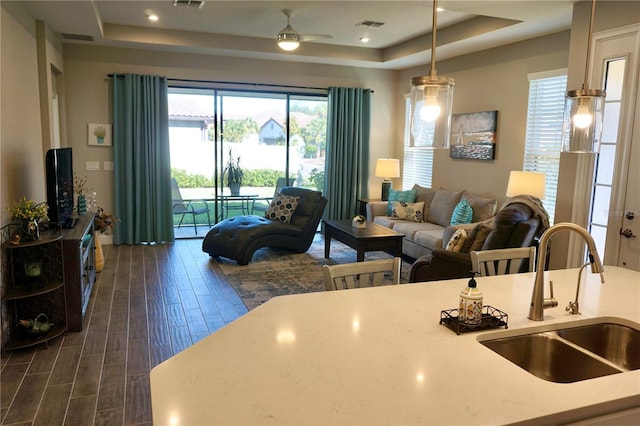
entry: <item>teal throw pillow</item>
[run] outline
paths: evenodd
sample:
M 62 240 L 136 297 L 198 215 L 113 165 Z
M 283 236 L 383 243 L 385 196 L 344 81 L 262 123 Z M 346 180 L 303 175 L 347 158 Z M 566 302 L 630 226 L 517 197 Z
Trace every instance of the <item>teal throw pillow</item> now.
M 473 214 L 473 210 L 472 208 L 466 199 L 462 199 L 456 206 L 453 211 L 451 219 L 451 225 L 467 224 L 472 222 Z
M 414 203 L 416 199 L 417 191 L 415 190 L 398 191 L 396 190 L 390 189 L 389 193 L 387 211 L 387 216 L 392 216 L 393 204 L 394 201 L 401 201 L 409 203 Z

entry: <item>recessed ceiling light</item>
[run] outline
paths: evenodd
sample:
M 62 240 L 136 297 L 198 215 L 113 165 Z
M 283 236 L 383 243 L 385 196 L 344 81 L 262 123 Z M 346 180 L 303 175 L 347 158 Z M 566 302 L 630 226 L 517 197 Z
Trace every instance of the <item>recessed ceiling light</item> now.
M 441 12 L 445 11 L 445 9 L 441 7 L 437 7 L 436 10 L 437 12 Z
M 159 20 L 159 19 L 158 15 L 154 13 L 151 9 L 146 9 L 144 13 L 148 20 L 151 21 L 155 22 Z
M 364 37 L 360 37 L 359 40 L 363 43 L 368 43 L 370 40 L 371 39 L 367 36 L 362 36 Z

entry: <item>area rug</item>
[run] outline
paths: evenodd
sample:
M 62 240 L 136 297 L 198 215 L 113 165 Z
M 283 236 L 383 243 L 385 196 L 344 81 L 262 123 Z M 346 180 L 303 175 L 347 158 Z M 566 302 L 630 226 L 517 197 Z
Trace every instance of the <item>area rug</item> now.
M 216 261 L 246 306 L 250 310 L 276 296 L 325 291 L 322 272 L 322 265 L 350 263 L 356 261 L 356 251 L 335 240 L 331 242 L 330 259 L 324 259 L 324 239 L 322 235 L 317 234 L 309 250 L 305 253 L 294 253 L 280 249 L 264 248 L 256 251 L 250 263 L 244 266 L 239 266 L 236 262 L 226 258 L 220 257 Z M 365 260 L 387 259 L 393 256 L 384 252 L 366 252 Z M 401 272 L 401 282 L 406 283 L 408 280 L 411 264 L 403 258 Z

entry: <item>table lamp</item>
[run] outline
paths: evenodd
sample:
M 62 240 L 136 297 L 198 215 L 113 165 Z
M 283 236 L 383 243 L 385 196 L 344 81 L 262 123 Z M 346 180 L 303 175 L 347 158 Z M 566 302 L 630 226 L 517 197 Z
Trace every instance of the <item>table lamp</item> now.
M 375 175 L 377 177 L 383 177 L 382 186 L 381 201 L 388 201 L 389 192 L 392 186 L 391 178 L 396 178 L 400 177 L 400 165 L 398 159 L 381 158 L 377 160 Z
M 541 172 L 517 171 L 512 171 L 511 170 L 506 193 L 506 197 L 513 197 L 519 195 L 530 195 L 539 199 L 543 199 L 545 196 L 545 188 L 546 184 L 545 179 L 545 174 Z

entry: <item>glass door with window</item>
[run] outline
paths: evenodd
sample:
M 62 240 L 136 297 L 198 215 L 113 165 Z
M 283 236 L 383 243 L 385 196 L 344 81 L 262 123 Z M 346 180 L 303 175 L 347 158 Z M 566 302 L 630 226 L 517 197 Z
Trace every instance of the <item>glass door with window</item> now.
M 326 145 L 326 96 L 205 89 L 176 89 L 169 89 L 170 136 L 172 177 L 176 180 L 183 204 L 188 203 L 201 210 L 205 207 L 209 208 L 213 222 L 241 214 L 256 214 L 263 215 L 272 197 L 283 186 L 301 186 L 323 190 L 324 181 L 324 161 Z M 177 238 L 184 230 L 193 229 L 193 215 L 173 215 Z M 196 225 L 208 225 L 205 214 L 195 215 Z

